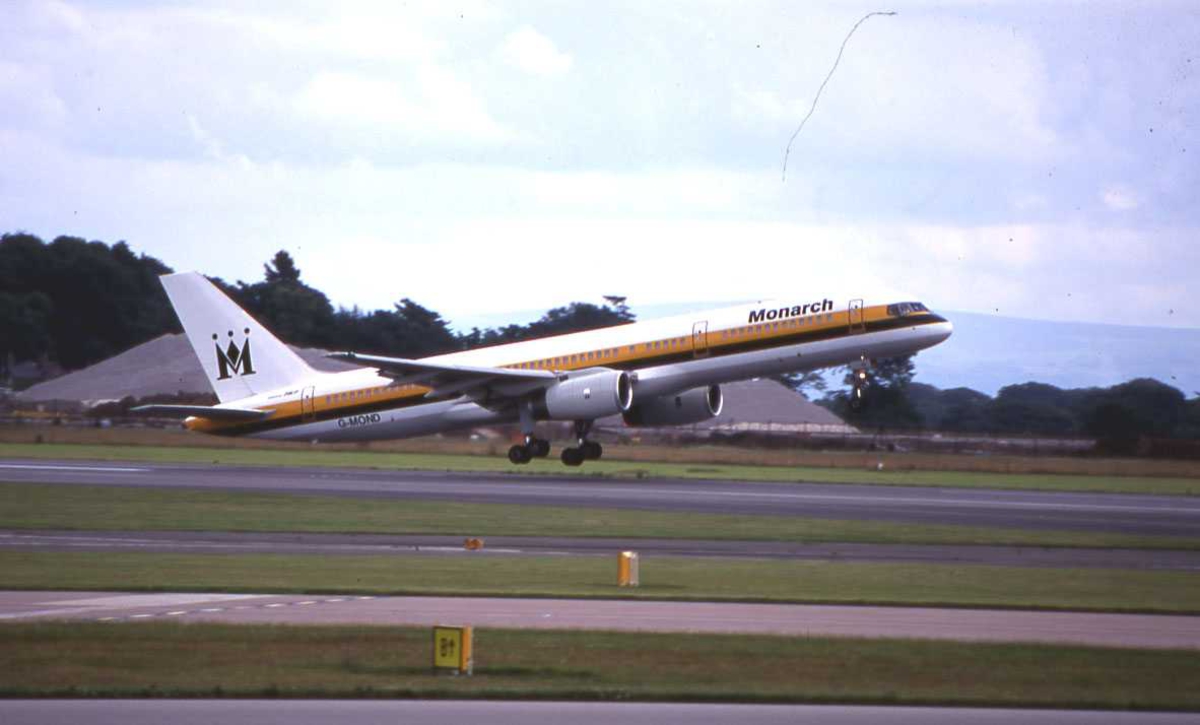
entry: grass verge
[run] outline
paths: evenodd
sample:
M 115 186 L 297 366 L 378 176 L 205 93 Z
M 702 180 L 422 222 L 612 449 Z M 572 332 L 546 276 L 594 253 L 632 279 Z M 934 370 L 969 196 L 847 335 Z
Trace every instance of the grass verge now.
M 753 481 L 843 483 L 919 486 L 1182 495 L 1200 495 L 1200 479 L 1130 476 L 1037 474 L 1009 474 L 992 472 L 869 470 L 860 469 L 694 463 L 667 463 L 613 460 L 594 461 L 579 469 L 568 469 L 555 459 L 542 459 L 517 468 L 501 456 L 418 453 L 394 453 L 304 449 L 286 450 L 226 449 L 175 447 L 0 443 L 0 458 L 34 458 L 72 460 L 92 460 L 318 467 L 358 467 L 404 470 L 441 470 L 536 475 L 650 478 L 719 479 Z
M 633 590 L 616 587 L 616 557 L 599 557 L 510 556 L 482 554 L 390 556 L 252 555 L 0 551 L 0 578 L 6 588 L 50 590 L 207 591 L 270 593 L 330 593 L 608 598 L 943 606 L 1200 614 L 1200 578 L 1191 573 L 1088 568 L 1054 569 L 984 566 L 650 557 L 641 562 L 641 586 Z
M 786 516 L 722 514 L 349 498 L 337 496 L 108 486 L 0 483 L 0 528 L 19 529 L 241 531 L 274 532 L 419 534 L 490 536 L 499 535 L 700 539 L 901 544 L 941 544 L 1193 549 L 1200 548 L 1200 537 L 1155 536 L 1092 532 L 821 519 Z
M 454 678 L 430 674 L 430 634 L 426 628 L 253 626 L 167 623 L 111 624 L 24 623 L 0 625 L 0 646 L 7 666 L 0 669 L 0 694 L 12 697 L 49 696 L 178 697 L 185 696 L 542 698 L 546 699 L 804 702 L 1200 710 L 1200 663 L 1194 652 L 1029 645 L 753 636 L 497 630 L 476 631 L 475 676 Z

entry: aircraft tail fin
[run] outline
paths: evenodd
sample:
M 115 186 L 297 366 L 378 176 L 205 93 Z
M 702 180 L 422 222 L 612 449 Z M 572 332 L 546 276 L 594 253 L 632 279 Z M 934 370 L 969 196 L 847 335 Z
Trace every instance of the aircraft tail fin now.
M 160 278 L 173 307 L 217 397 L 222 403 L 236 400 L 285 386 L 315 375 L 315 371 L 284 343 L 277 338 L 198 272 L 164 275 Z

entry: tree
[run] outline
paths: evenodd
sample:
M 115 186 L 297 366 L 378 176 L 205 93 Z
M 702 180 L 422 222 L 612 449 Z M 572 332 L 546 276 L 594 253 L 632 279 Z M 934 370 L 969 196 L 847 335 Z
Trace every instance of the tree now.
M 1186 400 L 1182 392 L 1173 387 L 1152 379 L 1140 378 L 1117 385 L 1100 392 L 1094 396 L 1093 407 L 1101 407 L 1111 404 L 1119 405 L 1127 410 L 1139 435 L 1165 437 L 1173 435 L 1184 419 L 1186 412 Z
M 283 249 L 276 253 L 271 262 L 264 264 L 265 280 L 268 284 L 287 283 L 299 283 L 300 277 L 300 272 L 290 254 Z
M 825 397 L 820 403 L 841 417 L 860 428 L 913 428 L 922 426 L 923 420 L 909 396 L 909 390 L 915 371 L 913 360 L 915 354 L 875 361 L 868 374 L 868 383 L 861 401 L 856 406 L 853 391 L 856 384 L 855 371 L 849 367 L 843 379 L 844 389 Z
M 942 415 L 934 421 L 926 416 L 926 423 L 940 430 L 952 430 L 968 432 L 981 432 L 987 430 L 987 405 L 992 401 L 989 396 L 969 388 L 956 388 L 942 391 L 940 398 L 943 409 Z
M 172 271 L 156 258 L 134 254 L 124 242 L 109 244 L 61 235 L 48 245 L 35 236 L 21 233 L 0 236 L 0 287 L 9 297 L 6 303 L 10 332 L 20 330 L 21 357 L 54 359 L 68 369 L 86 366 L 178 327 L 157 277 Z
M 809 371 L 800 373 L 789 373 L 773 376 L 773 379 L 794 391 L 810 399 L 816 396 L 808 395 L 805 391 L 810 390 L 824 393 L 827 389 L 827 382 L 822 372 L 818 371 Z
M 1121 403 L 1109 402 L 1100 405 L 1089 413 L 1084 425 L 1085 432 L 1096 439 L 1097 447 L 1104 452 L 1121 455 L 1130 455 L 1136 452 L 1138 442 L 1141 432 L 1141 428 L 1133 410 Z
M 37 292 L 21 295 L 0 292 L 0 380 L 6 380 L 11 374 L 10 363 L 19 360 L 33 360 L 44 356 L 50 348 L 50 338 L 48 324 L 54 305 L 46 294 Z
M 566 306 L 554 308 L 545 313 L 543 317 L 527 326 L 527 337 L 538 337 L 608 327 L 633 321 L 633 315 L 626 308 L 622 310 L 607 306 L 600 306 L 584 302 L 574 302 Z
M 234 287 L 216 279 L 212 280 L 235 301 L 283 341 L 294 345 L 324 347 L 333 347 L 340 336 L 335 323 L 334 309 L 325 294 L 300 281 L 300 272 L 290 254 L 281 249 L 264 267 L 264 281 L 250 284 L 240 281 Z
M 554 308 L 548 311 L 539 319 L 527 325 L 508 325 L 500 328 L 474 329 L 469 333 L 460 337 L 461 346 L 466 348 L 514 342 L 528 339 L 608 327 L 634 322 L 635 316 L 625 303 L 626 297 L 606 296 L 607 305 L 601 306 L 584 302 L 573 302 L 566 306 Z

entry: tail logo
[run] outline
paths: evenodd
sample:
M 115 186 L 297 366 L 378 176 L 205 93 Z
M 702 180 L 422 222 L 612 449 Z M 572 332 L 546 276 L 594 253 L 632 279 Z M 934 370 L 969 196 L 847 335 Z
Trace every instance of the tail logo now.
M 240 348 L 235 343 L 233 339 L 234 334 L 232 330 L 228 332 L 229 341 L 225 351 L 219 346 L 217 333 L 212 334 L 219 373 L 218 380 L 225 380 L 230 378 L 234 375 L 246 376 L 255 374 L 251 353 L 249 337 L 250 329 L 246 327 L 243 332 L 246 336 Z

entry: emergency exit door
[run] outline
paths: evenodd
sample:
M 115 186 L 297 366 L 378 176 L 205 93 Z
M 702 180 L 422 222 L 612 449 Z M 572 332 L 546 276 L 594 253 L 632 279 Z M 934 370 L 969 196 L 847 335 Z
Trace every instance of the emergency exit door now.
M 707 321 L 700 321 L 693 324 L 692 339 L 693 356 L 697 358 L 708 356 L 709 352 L 707 337 Z
M 865 322 L 864 301 L 861 299 L 850 300 L 848 311 L 848 317 L 849 331 L 852 333 L 858 333 L 865 332 Z

